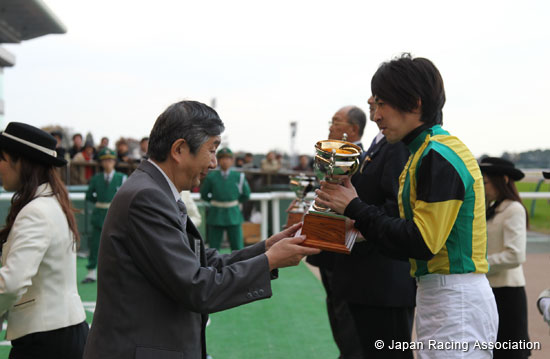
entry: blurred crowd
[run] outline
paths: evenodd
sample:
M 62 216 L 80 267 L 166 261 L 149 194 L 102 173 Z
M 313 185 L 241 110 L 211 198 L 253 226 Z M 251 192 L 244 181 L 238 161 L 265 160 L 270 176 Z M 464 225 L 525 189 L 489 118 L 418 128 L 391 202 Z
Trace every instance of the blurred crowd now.
M 117 152 L 116 167 L 117 171 L 130 175 L 142 160 L 147 158 L 148 137 L 144 137 L 140 140 L 129 138 L 120 138 L 113 144 L 108 137 L 102 137 L 97 145 L 90 134 L 83 136 L 80 132 L 68 137 L 63 130 L 58 128 L 46 128 L 57 140 L 57 156 L 65 159 L 69 162 L 67 166 L 59 169 L 61 177 L 66 184 L 73 185 L 85 185 L 95 173 L 99 171 L 98 154 L 103 148 L 110 148 Z M 312 174 L 313 170 L 313 160 L 311 156 L 303 155 L 293 158 L 276 151 L 270 151 L 266 154 L 255 154 L 248 152 L 236 152 L 235 157 L 235 170 L 245 172 L 253 192 L 277 189 L 281 189 L 288 184 L 288 175 L 296 172 Z

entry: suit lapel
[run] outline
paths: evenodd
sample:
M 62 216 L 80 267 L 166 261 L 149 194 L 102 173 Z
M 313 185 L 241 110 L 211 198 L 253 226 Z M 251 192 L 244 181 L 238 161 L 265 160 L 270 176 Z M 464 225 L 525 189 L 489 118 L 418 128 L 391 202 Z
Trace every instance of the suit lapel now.
M 377 143 L 373 142 L 369 148 L 366 152 L 359 171 L 361 174 L 364 170 L 364 169 L 372 160 L 378 154 L 381 149 L 387 142 L 386 138 L 384 137 Z
M 171 200 L 170 202 L 174 208 L 174 213 L 179 213 L 179 209 L 176 202 L 174 201 L 174 197 L 165 177 L 155 166 L 145 159 L 139 166 L 138 169 L 150 175 Z M 179 218 L 182 228 L 182 230 L 186 232 L 188 243 L 193 252 L 195 249 L 195 238 L 200 239 L 200 246 L 201 256 L 200 261 L 202 266 L 206 265 L 206 260 L 204 244 L 201 236 L 197 229 L 189 218 L 187 220 L 186 228 L 183 228 L 183 221 Z

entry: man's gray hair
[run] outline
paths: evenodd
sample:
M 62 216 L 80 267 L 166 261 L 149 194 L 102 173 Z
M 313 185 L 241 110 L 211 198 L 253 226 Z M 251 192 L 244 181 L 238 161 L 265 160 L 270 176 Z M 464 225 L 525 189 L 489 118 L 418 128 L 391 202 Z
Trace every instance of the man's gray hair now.
M 366 116 L 364 112 L 364 111 L 357 107 L 353 106 L 348 112 L 347 115 L 348 121 L 349 123 L 357 125 L 359 129 L 359 137 L 363 136 L 364 129 L 366 125 Z
M 191 153 L 195 154 L 203 143 L 207 142 L 212 136 L 218 136 L 223 132 L 225 128 L 223 123 L 214 109 L 202 103 L 194 101 L 181 101 L 171 105 L 158 117 L 150 134 L 149 138 L 148 157 L 159 162 L 164 162 L 167 158 L 173 143 L 179 139 L 184 139 L 188 145 Z

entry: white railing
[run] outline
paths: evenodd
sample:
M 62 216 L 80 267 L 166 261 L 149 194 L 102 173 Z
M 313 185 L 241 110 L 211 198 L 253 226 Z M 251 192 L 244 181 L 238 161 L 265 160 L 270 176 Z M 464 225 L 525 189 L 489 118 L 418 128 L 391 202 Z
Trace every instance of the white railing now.
M 550 199 L 550 192 L 519 192 L 521 199 Z
M 261 225 L 261 238 L 265 239 L 269 237 L 268 228 L 268 205 L 271 200 L 272 217 L 271 220 L 273 232 L 276 233 L 281 229 L 280 208 L 280 199 L 287 199 L 291 200 L 296 198 L 295 192 L 265 192 L 263 193 L 251 193 L 250 201 L 260 201 Z M 200 193 L 192 193 L 191 196 L 196 202 L 200 200 Z M 313 199 L 314 195 L 310 193 L 305 197 L 308 199 Z

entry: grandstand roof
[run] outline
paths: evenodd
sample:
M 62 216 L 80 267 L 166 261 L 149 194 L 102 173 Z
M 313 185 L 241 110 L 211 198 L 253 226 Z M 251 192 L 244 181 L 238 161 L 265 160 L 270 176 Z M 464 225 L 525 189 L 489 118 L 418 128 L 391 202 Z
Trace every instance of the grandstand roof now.
M 66 32 L 66 28 L 47 6 L 40 0 L 2 0 L 0 3 L 0 43 L 18 43 L 22 41 L 31 39 L 49 34 L 61 34 Z

